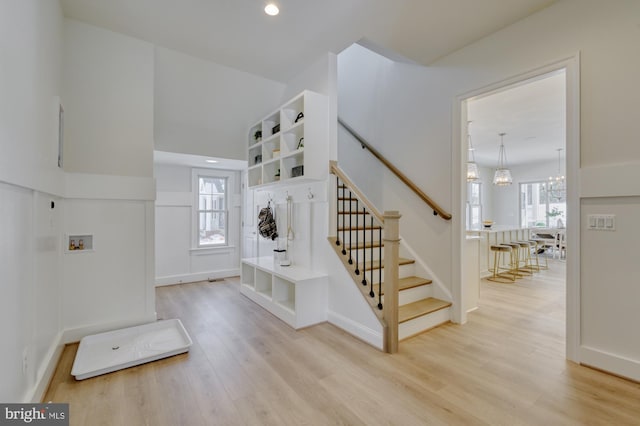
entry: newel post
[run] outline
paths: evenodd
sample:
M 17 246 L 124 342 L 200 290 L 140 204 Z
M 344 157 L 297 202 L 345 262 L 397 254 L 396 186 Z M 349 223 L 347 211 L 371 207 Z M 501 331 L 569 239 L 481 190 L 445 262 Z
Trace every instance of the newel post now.
M 383 315 L 387 325 L 387 329 L 385 345 L 386 352 L 395 354 L 398 350 L 398 292 L 399 270 L 399 220 L 401 216 L 398 211 L 385 211 L 383 215 L 384 217 L 384 277 L 383 288 L 384 294 Z

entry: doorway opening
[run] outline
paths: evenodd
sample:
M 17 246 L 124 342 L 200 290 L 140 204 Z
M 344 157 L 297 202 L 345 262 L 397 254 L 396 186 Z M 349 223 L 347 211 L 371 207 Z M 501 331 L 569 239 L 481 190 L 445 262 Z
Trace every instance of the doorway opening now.
M 547 281 L 555 297 L 563 303 L 562 312 L 555 311 L 555 317 L 565 320 L 559 325 L 566 348 L 566 358 L 576 360 L 579 335 L 578 273 L 579 256 L 567 246 L 577 249 L 579 215 L 574 185 L 579 157 L 577 83 L 577 57 L 477 91 L 460 98 L 461 154 L 461 226 L 463 239 L 461 253 L 463 276 L 462 300 L 469 301 L 469 290 L 467 268 L 469 244 L 464 241 L 469 234 L 478 236 L 478 264 L 481 279 L 489 275 L 492 237 L 495 244 L 496 235 L 502 233 L 497 241 L 535 239 L 538 233 L 545 236 L 563 234 L 562 256 L 553 240 L 549 238 L 540 253 L 540 264 L 551 267 L 516 280 L 515 285 L 522 286 L 537 280 L 536 291 L 544 288 Z M 506 155 L 504 167 L 510 171 L 509 184 L 503 186 L 494 184 L 495 171 L 499 166 L 501 144 Z M 467 181 L 467 161 L 477 162 L 479 180 Z M 480 281 L 479 292 L 487 285 L 485 281 Z M 502 284 L 502 291 L 509 291 L 509 284 Z M 465 303 L 465 308 L 470 312 L 469 305 Z

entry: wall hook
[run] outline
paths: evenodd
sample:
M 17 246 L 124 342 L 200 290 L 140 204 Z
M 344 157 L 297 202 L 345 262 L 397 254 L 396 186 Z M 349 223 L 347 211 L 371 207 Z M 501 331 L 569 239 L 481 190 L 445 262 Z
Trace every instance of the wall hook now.
M 314 194 L 312 193 L 311 188 L 308 188 L 308 191 L 307 198 L 310 200 L 314 198 Z

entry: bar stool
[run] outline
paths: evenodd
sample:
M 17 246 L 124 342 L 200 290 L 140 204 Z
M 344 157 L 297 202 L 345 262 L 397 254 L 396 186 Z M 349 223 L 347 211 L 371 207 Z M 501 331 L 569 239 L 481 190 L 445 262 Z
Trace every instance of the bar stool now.
M 513 273 L 518 277 L 522 277 L 526 275 L 530 275 L 531 273 L 520 268 L 521 246 L 519 243 L 513 242 L 503 243 L 503 245 L 507 245 L 512 247 L 514 255 L 515 260 L 513 264 Z
M 534 239 L 530 241 L 533 241 L 536 245 L 536 256 L 538 259 L 539 255 L 539 250 L 541 249 L 544 251 L 541 253 L 546 253 L 546 248 L 548 244 L 548 241 L 544 239 Z M 544 257 L 545 263 L 544 267 L 539 265 L 539 262 L 538 264 L 539 270 L 542 269 L 548 269 L 548 259 L 546 255 Z
M 516 242 L 520 245 L 521 260 L 524 264 L 524 267 L 520 269 L 526 270 L 526 273 L 533 275 L 534 268 L 532 263 L 531 252 L 532 243 L 527 240 L 520 240 Z
M 532 269 L 535 269 L 538 273 L 541 269 L 540 265 L 538 251 L 539 250 L 538 241 L 534 240 L 528 240 L 529 243 L 531 248 L 533 248 L 534 256 L 535 254 L 535 259 L 536 263 L 534 268 L 533 263 L 533 257 L 530 257 L 531 261 L 531 265 Z M 530 252 L 531 254 L 531 249 Z
M 516 276 L 514 266 L 514 249 L 512 246 L 503 244 L 497 244 L 490 247 L 491 251 L 494 252 L 494 256 L 493 273 L 491 277 L 487 278 L 488 280 L 498 282 L 505 282 L 503 280 L 509 280 L 512 282 L 516 282 Z M 503 254 L 509 253 L 509 268 L 500 268 L 499 261 L 503 256 L 498 255 Z M 503 273 L 499 272 L 501 269 L 507 271 Z M 511 277 L 507 276 L 511 273 Z

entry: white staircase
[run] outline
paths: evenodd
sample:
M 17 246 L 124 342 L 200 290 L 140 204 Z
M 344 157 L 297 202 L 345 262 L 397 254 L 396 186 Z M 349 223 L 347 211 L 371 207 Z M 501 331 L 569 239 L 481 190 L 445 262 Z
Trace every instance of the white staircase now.
M 384 224 L 378 219 L 378 215 L 350 181 L 344 184 L 345 176 L 336 187 L 337 192 L 336 235 L 328 238 L 347 270 L 378 317 L 383 319 L 382 308 L 385 303 L 384 287 L 385 274 L 383 233 Z M 398 258 L 396 267 L 398 268 L 398 328 L 397 332 L 398 340 L 407 339 L 449 321 L 451 302 L 433 297 L 432 280 L 416 275 L 416 260 L 408 258 Z

